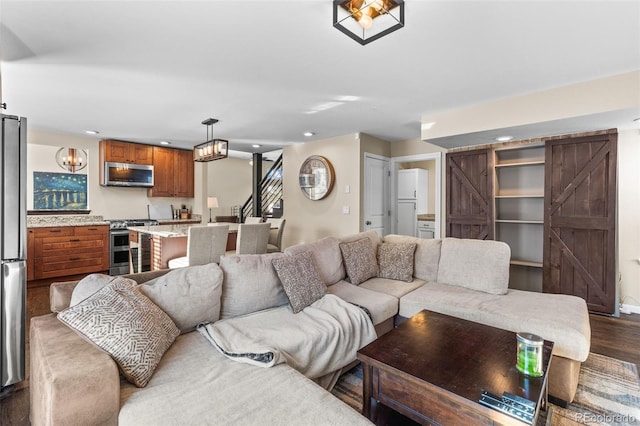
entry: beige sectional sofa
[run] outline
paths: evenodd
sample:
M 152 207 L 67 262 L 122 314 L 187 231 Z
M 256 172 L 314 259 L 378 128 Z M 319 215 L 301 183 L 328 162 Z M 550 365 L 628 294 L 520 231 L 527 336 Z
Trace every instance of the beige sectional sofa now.
M 555 343 L 549 378 L 549 394 L 564 402 L 572 402 L 577 388 L 580 365 L 588 358 L 591 333 L 587 306 L 584 300 L 574 296 L 539 293 L 508 289 L 510 253 L 509 246 L 502 242 L 450 238 L 440 239 L 420 239 L 408 236 L 388 235 L 381 240 L 373 230 L 341 239 L 330 237 L 311 243 L 289 247 L 284 253 L 293 254 L 312 249 L 321 263 L 329 293 L 335 294 L 350 302 L 366 306 L 371 312 L 379 330 L 385 332 L 394 326 L 391 321 L 409 317 L 424 309 L 433 311 L 516 332 L 523 331 L 531 332 Z M 346 276 L 339 248 L 340 242 L 353 241 L 365 237 L 369 238 L 374 246 L 383 243 L 415 243 L 413 282 L 408 282 L 374 277 L 356 286 L 344 280 Z
M 366 419 L 290 366 L 282 364 L 269 368 L 260 368 L 231 361 L 219 353 L 197 332 L 183 332 L 167 350 L 146 387 L 138 388 L 119 377 L 118 367 L 110 356 L 82 338 L 58 319 L 55 314 L 32 318 L 30 335 L 31 355 L 31 422 L 35 425 L 94 424 L 145 425 L 172 424 L 371 424 Z M 570 402 L 575 394 L 579 367 L 589 353 L 590 330 L 586 303 L 577 297 L 522 292 L 508 289 L 509 247 L 500 242 L 450 239 L 423 240 L 395 235 L 385 236 L 384 243 L 415 243 L 412 282 L 373 277 L 357 285 L 350 283 L 340 245 L 368 238 L 374 253 L 383 241 L 372 231 L 340 239 L 331 237 L 290 247 L 283 254 L 245 255 L 220 261 L 224 275 L 221 300 L 222 318 L 247 313 L 260 315 L 263 309 L 270 310 L 282 300 L 280 291 L 265 267 L 274 256 L 291 256 L 311 250 L 320 277 L 327 287 L 327 293 L 367 309 L 378 335 L 391 330 L 398 318 L 410 316 L 424 308 L 515 331 L 531 331 L 556 343 L 549 379 L 551 395 Z M 53 313 L 69 307 L 77 282 L 51 284 L 51 306 Z M 162 271 L 129 276 L 141 284 L 166 273 Z M 246 291 L 261 295 L 249 303 L 241 298 Z M 242 269 L 243 256 L 248 256 L 253 265 L 248 271 Z

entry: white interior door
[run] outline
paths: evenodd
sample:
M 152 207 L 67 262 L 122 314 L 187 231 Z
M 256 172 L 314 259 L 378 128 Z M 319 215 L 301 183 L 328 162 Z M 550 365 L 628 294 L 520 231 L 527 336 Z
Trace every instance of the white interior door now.
M 390 178 L 389 169 L 389 159 L 371 154 L 365 152 L 364 167 L 364 212 L 363 216 L 364 222 L 364 230 L 369 230 L 374 229 L 381 237 L 389 233 L 389 182 Z

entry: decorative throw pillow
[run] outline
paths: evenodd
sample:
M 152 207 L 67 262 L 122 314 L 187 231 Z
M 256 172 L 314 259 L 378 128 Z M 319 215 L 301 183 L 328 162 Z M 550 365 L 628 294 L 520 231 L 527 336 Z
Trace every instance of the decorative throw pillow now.
M 346 242 L 340 243 L 340 247 L 342 254 L 347 275 L 352 284 L 357 285 L 365 281 L 378 275 L 378 265 L 374 248 L 370 239 L 366 237 L 352 242 Z
M 171 318 L 182 333 L 193 331 L 198 324 L 208 322 L 214 322 L 218 320 L 220 315 L 220 303 L 223 280 L 223 273 L 219 266 L 214 263 L 175 269 L 159 277 L 143 284 L 138 289 L 166 313 Z
M 110 283 L 115 277 L 102 274 L 90 274 L 79 281 L 75 287 L 74 287 L 69 305 L 71 308 L 92 295 Z
M 296 255 L 273 259 L 272 263 L 276 271 L 291 305 L 294 314 L 299 312 L 324 296 L 326 292 L 326 287 L 317 270 L 314 257 L 312 251 L 306 251 Z
M 269 254 L 253 254 L 225 256 L 221 257 L 220 264 L 224 277 L 224 282 L 222 288 L 220 319 L 230 318 L 287 304 L 287 297 L 275 270 L 272 264 L 272 260 L 286 255 L 282 253 L 271 253 Z
M 111 355 L 128 381 L 139 387 L 146 386 L 163 355 L 179 334 L 179 330 L 167 315 L 138 290 L 135 281 L 117 276 L 111 283 L 80 303 L 59 313 L 58 318 L 86 339 Z
M 416 247 L 416 243 L 382 243 L 378 248 L 377 254 L 379 267 L 379 277 L 409 282 L 413 281 L 414 259 L 414 254 Z

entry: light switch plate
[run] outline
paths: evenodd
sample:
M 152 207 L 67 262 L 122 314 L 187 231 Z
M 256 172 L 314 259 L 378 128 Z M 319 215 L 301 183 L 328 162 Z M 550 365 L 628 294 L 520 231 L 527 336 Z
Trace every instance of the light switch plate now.
M 342 211 L 344 215 L 346 215 L 350 214 L 350 207 L 348 205 L 344 205 L 346 206 L 343 206 Z

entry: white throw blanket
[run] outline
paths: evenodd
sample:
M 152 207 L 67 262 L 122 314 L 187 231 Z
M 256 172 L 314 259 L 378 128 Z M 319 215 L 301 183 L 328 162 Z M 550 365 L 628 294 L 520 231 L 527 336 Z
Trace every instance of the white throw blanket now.
M 199 326 L 198 331 L 208 339 L 223 355 L 233 360 L 263 367 L 269 367 L 282 363 L 286 363 L 310 379 L 314 379 L 331 373 L 345 366 L 356 359 L 356 351 L 376 339 L 376 333 L 371 320 L 363 309 L 344 301 L 336 296 L 328 294 L 297 314 L 293 314 L 289 305 L 279 307 Z

